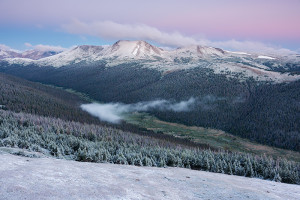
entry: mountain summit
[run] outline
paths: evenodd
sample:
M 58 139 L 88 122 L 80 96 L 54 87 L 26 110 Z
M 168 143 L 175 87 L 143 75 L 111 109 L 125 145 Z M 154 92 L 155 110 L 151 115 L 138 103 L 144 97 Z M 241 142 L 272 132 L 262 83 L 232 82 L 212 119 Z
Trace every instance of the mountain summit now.
M 160 48 L 156 47 L 144 41 L 136 41 L 120 40 L 118 41 L 108 48 L 105 55 L 110 57 L 111 56 L 115 56 L 125 58 L 123 57 L 134 58 L 149 58 L 153 56 L 158 56 L 158 57 L 162 56 L 163 52 L 164 51 Z

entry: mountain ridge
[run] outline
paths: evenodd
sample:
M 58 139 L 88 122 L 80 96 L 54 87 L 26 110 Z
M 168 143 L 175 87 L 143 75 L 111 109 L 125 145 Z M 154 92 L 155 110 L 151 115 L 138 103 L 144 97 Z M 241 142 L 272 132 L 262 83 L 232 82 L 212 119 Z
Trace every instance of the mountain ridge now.
M 241 80 L 251 77 L 258 81 L 285 82 L 295 81 L 300 79 L 300 75 L 297 75 L 300 61 L 298 57 L 294 57 L 292 61 L 287 58 L 280 56 L 277 57 L 268 55 L 252 54 L 241 52 L 234 52 L 228 51 L 218 48 L 196 45 L 191 45 L 170 50 L 165 50 L 141 40 L 136 41 L 120 40 L 111 45 L 102 46 L 88 45 L 81 45 L 57 54 L 34 60 L 26 58 L 8 58 L 1 60 L 7 65 L 21 65 L 19 66 L 35 65 L 41 67 L 47 66 L 57 68 L 75 65 L 94 65 L 100 62 L 105 63 L 106 67 L 111 67 L 123 64 L 135 63 L 147 68 L 155 69 L 164 73 L 169 73 L 178 70 L 184 70 L 197 67 L 203 63 L 208 63 L 205 67 L 213 70 L 215 74 L 222 74 L 230 78 L 239 76 Z M 289 72 L 294 72 L 296 69 L 296 75 Z
M 47 50 L 43 50 L 33 49 L 20 52 L 14 50 L 10 50 L 0 49 L 0 60 L 5 59 L 12 59 L 17 58 L 26 59 L 37 60 L 51 56 L 55 55 L 62 52 L 62 51 Z
M 91 57 L 95 55 L 102 58 L 107 58 L 116 56 L 122 58 L 127 57 L 131 58 L 135 57 L 137 59 L 149 58 L 151 55 L 158 56 L 161 58 L 168 59 L 180 56 L 182 57 L 191 55 L 195 57 L 201 57 L 206 58 L 210 56 L 220 56 L 218 57 L 227 56 L 255 56 L 258 58 L 259 55 L 245 53 L 243 52 L 234 52 L 228 51 L 218 48 L 199 45 L 191 45 L 179 47 L 175 49 L 167 50 L 155 46 L 145 41 L 141 40 L 132 41 L 128 40 L 120 40 L 111 45 L 98 45 L 100 46 L 92 45 L 80 45 L 68 50 L 59 53 L 69 52 L 73 52 L 77 49 L 81 49 L 89 52 Z M 268 59 L 276 59 L 276 58 L 265 56 L 261 58 Z M 97 51 L 91 52 L 90 49 L 97 49 Z M 28 51 L 23 52 L 28 54 Z

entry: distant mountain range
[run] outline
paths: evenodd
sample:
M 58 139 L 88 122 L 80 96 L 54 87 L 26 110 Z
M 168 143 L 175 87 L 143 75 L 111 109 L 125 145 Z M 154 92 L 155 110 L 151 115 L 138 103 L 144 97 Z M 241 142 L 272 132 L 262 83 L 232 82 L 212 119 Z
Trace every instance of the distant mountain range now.
M 36 60 L 47 57 L 55 55 L 59 53 L 61 53 L 61 51 L 57 51 L 41 50 L 34 49 L 30 50 L 27 50 L 23 52 L 19 52 L 12 50 L 5 50 L 0 48 L 0 60 L 3 59 L 21 58 Z
M 93 65 L 99 63 L 106 63 L 106 66 L 115 66 L 124 63 L 136 63 L 141 64 L 146 67 L 158 70 L 167 73 L 174 71 L 193 68 L 199 66 L 199 63 L 206 63 L 205 67 L 213 70 L 217 74 L 224 74 L 228 76 L 252 77 L 257 80 L 265 81 L 288 82 L 300 79 L 298 74 L 300 67 L 300 55 L 289 55 L 291 56 L 250 54 L 242 52 L 236 52 L 226 51 L 218 48 L 194 45 L 179 48 L 172 50 L 166 50 L 152 45 L 144 41 L 119 41 L 114 44 L 109 46 L 96 46 L 86 45 L 78 46 L 72 49 L 63 52 L 45 51 L 31 50 L 20 53 L 1 50 L 0 57 L 2 61 L 10 65 L 14 64 L 21 65 L 26 65 L 49 66 L 57 68 L 76 64 Z

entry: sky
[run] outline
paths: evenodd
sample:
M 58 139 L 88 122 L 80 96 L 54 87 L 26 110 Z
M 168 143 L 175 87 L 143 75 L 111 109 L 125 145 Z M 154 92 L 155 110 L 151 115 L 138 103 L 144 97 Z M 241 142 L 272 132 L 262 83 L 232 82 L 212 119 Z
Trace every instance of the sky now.
M 107 1 L 95 0 L 0 0 L 0 43 L 2 47 L 23 50 L 30 48 L 50 48 L 63 49 L 83 44 L 94 45 L 101 45 L 112 44 L 118 40 L 144 40 L 161 47 L 177 47 L 195 44 L 218 47 L 223 49 L 249 52 L 254 51 L 288 53 L 300 53 L 300 0 L 180 0 L 113 0 Z

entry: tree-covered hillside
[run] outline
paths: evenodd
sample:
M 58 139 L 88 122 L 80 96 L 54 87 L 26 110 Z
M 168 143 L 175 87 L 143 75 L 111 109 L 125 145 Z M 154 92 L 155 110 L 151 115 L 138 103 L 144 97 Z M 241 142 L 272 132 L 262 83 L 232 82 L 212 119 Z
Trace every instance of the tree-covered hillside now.
M 22 148 L 27 150 L 40 152 L 47 155 L 52 156 L 80 161 L 99 162 L 105 162 L 143 166 L 155 166 L 159 167 L 170 166 L 191 168 L 191 169 L 251 177 L 257 177 L 282 182 L 299 184 L 299 179 L 300 168 L 299 163 L 280 159 L 275 159 L 265 156 L 256 156 L 251 154 L 239 153 L 212 150 L 204 150 L 210 146 L 198 144 L 182 139 L 160 133 L 138 129 L 124 124 L 117 127 L 126 130 L 134 130 L 134 133 L 129 132 L 99 124 L 96 119 L 81 111 L 76 105 L 85 101 L 75 95 L 67 92 L 63 90 L 27 81 L 7 75 L 1 74 L 1 98 L 0 121 L 0 146 L 5 147 Z M 32 114 L 27 114 L 23 112 L 34 113 Z M 22 155 L 22 151 L 18 154 Z
M 95 125 L 91 125 L 74 122 L 68 122 L 58 119 L 27 114 L 0 110 L 0 146 L 9 147 L 17 147 L 39 152 L 61 158 L 71 159 L 79 161 L 100 162 L 107 162 L 119 164 L 125 164 L 141 166 L 148 166 L 163 167 L 167 166 L 176 167 L 182 167 L 241 176 L 261 178 L 276 181 L 288 183 L 300 184 L 300 164 L 282 159 L 274 160 L 270 157 L 262 156 L 254 156 L 249 154 L 222 152 L 215 152 L 208 150 L 201 150 L 197 148 L 189 148 L 174 143 L 145 136 L 141 136 L 116 129 Z M 22 152 L 16 154 L 22 155 Z
M 74 94 L 58 89 L 43 85 L 39 83 L 35 83 L 22 79 L 12 76 L 7 75 L 0 73 L 0 104 L 2 109 L 35 114 L 59 118 L 67 120 L 74 121 L 89 123 L 98 123 L 98 119 L 91 116 L 79 108 L 80 104 L 87 103 L 83 99 Z
M 44 85 L 8 75 L 0 73 L 0 110 L 10 110 L 16 112 L 21 112 L 62 119 L 65 120 L 112 127 L 122 130 L 128 131 L 140 135 L 146 135 L 155 138 L 187 146 L 209 149 L 211 147 L 207 144 L 195 143 L 187 139 L 183 139 L 160 133 L 156 133 L 152 131 L 127 123 L 115 124 L 110 124 L 102 122 L 97 118 L 93 117 L 86 112 L 80 109 L 80 104 L 88 102 L 79 96 L 61 89 Z
M 300 81 L 277 84 L 266 82 L 257 82 L 250 78 L 241 79 L 213 73 L 211 69 L 204 68 L 205 62 L 193 69 L 177 70 L 163 73 L 154 69 L 146 68 L 136 63 L 128 63 L 113 67 L 105 67 L 105 63 L 92 65 L 82 65 L 80 64 L 58 68 L 46 67 L 40 67 L 32 65 L 23 67 L 19 65 L 4 66 L 0 67 L 1 71 L 23 77 L 27 79 L 74 89 L 87 94 L 97 100 L 104 102 L 117 102 L 132 103 L 157 99 L 178 100 L 186 100 L 192 97 L 197 99 L 196 103 L 192 111 L 188 112 L 181 112 L 153 111 L 152 113 L 164 120 L 205 127 L 217 128 L 239 136 L 244 137 L 263 144 L 299 151 L 300 149 L 300 108 L 299 104 L 300 98 Z

